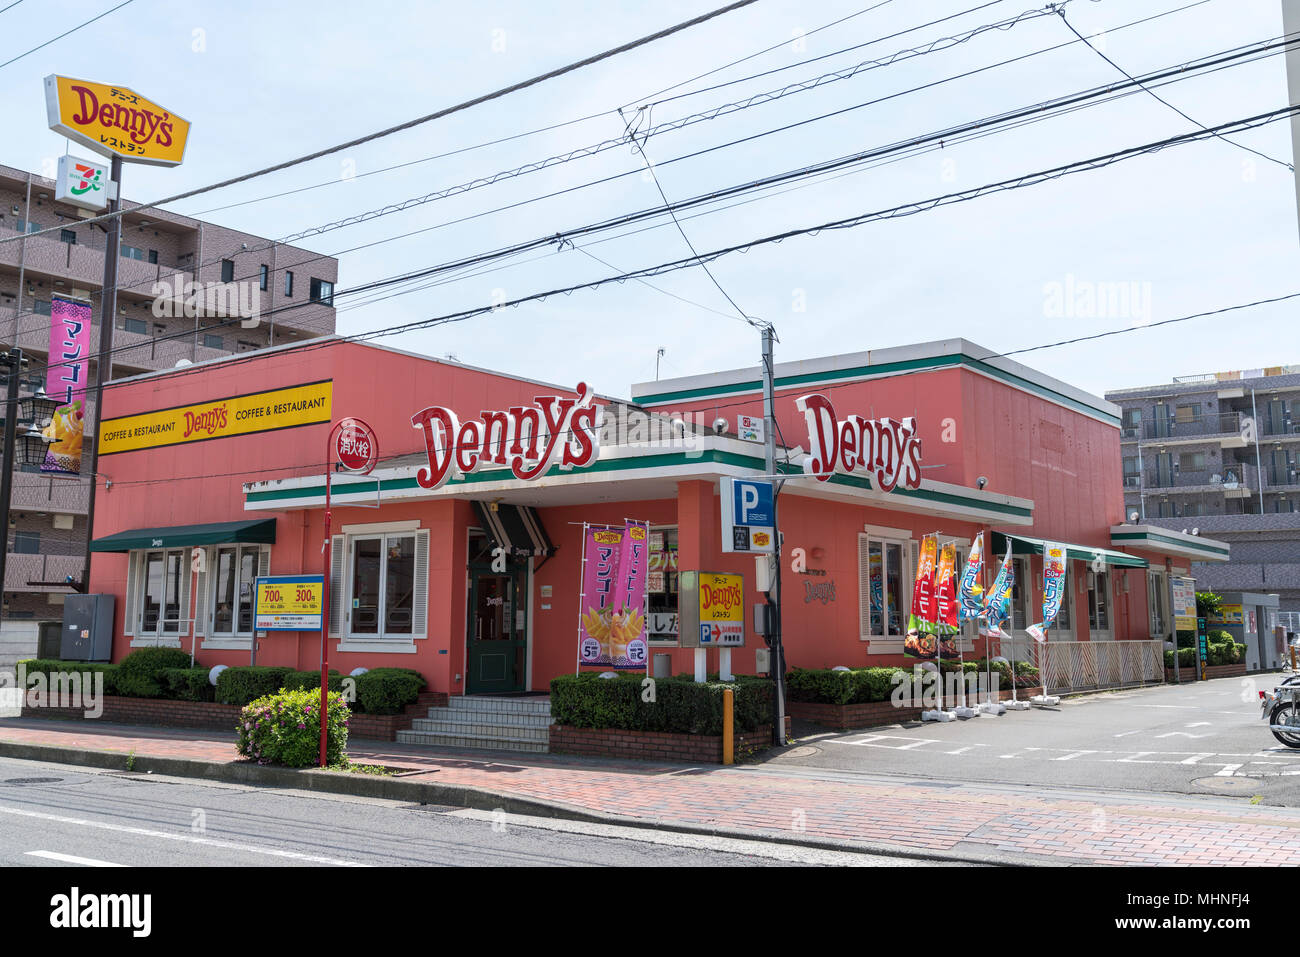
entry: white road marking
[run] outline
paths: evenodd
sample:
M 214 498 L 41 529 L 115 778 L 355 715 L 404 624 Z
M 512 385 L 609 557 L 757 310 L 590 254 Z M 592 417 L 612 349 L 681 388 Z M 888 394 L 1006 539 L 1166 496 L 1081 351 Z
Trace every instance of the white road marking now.
M 1084 755 L 1098 753 L 1097 751 L 1082 750 L 1074 751 L 1063 756 L 1051 759 L 1055 761 L 1067 761 Z
M 973 746 L 967 746 L 951 751 L 943 752 L 950 755 L 956 755 L 964 753 L 971 750 Z
M 1191 739 L 1197 739 L 1210 736 L 1210 734 L 1193 734 L 1189 732 L 1168 732 L 1168 733 L 1157 735 L 1156 738 L 1159 739 L 1177 736 L 1181 736 Z
M 1203 721 L 1201 722 L 1195 722 L 1187 724 L 1186 727 L 1193 728 L 1203 726 L 1208 726 L 1212 723 Z
M 63 854 L 50 851 L 27 851 L 24 856 L 30 856 L 58 861 L 64 863 L 95 867 L 125 867 L 125 865 L 94 859 Z
M 1178 763 L 1184 765 L 1191 765 L 1196 764 L 1203 759 L 1207 758 L 1214 757 L 1214 753 L 1200 753 L 1179 761 Z
M 1233 776 L 1236 771 L 1240 769 L 1243 765 L 1239 764 L 1225 764 L 1219 771 L 1215 772 L 1215 776 Z
M 27 810 L 0 805 L 0 814 L 74 825 L 102 830 L 240 851 L 306 862 L 338 866 L 363 867 L 367 865 L 361 863 L 277 849 L 249 845 L 175 832 L 160 831 Z
M 1142 729 L 1137 730 L 1129 731 L 1113 735 L 1116 738 L 1120 738 L 1136 734 L 1142 733 Z
M 1118 759 L 1118 763 L 1128 763 L 1132 762 L 1141 763 L 1158 763 L 1156 762 L 1140 762 L 1139 759 L 1145 755 L 1155 754 L 1159 752 L 1141 751 L 1131 753 L 1133 754 L 1129 757 Z

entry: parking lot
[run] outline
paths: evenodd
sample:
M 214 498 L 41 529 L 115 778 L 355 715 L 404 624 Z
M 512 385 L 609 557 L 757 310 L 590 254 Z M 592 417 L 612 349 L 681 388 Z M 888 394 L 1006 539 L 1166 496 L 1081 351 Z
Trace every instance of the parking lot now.
M 1275 686 L 1278 675 L 1262 675 L 1177 686 L 1162 686 L 1067 698 L 1057 707 L 943 723 L 917 722 L 839 734 L 801 724 L 798 747 L 767 761 L 768 766 L 791 765 L 904 776 L 910 780 L 1013 783 L 1045 787 L 1083 787 L 1192 794 L 1238 795 L 1281 806 L 1300 806 L 1300 752 L 1277 743 L 1260 717 L 1258 690 Z

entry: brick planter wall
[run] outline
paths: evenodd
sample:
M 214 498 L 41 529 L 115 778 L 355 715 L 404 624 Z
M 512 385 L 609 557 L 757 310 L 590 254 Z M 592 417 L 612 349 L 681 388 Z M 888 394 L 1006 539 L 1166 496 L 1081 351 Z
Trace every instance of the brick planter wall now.
M 923 708 L 915 707 L 896 707 L 889 701 L 840 705 L 827 703 L 790 701 L 786 706 L 790 716 L 839 730 L 849 730 L 896 724 L 920 720 Z M 1042 693 L 1041 687 L 1017 688 L 1017 694 L 1022 700 Z M 1012 700 L 1011 689 L 999 692 L 999 699 L 1003 701 Z M 946 700 L 945 705 L 951 709 L 954 703 Z M 967 701 L 974 707 L 973 701 Z
M 1216 666 L 1206 666 L 1205 671 L 1206 679 L 1246 676 L 1246 662 Z M 1180 669 L 1181 675 L 1181 683 L 1187 683 L 1198 680 L 1195 670 L 1191 667 L 1184 667 Z M 1166 682 L 1175 683 L 1174 671 L 1166 667 L 1165 674 Z
M 240 710 L 239 706 L 208 702 L 197 702 L 104 695 L 103 712 L 99 719 L 105 722 L 183 728 L 234 731 Z M 425 716 L 430 707 L 445 706 L 447 701 L 446 693 L 427 692 L 421 694 L 416 703 L 408 706 L 400 715 L 378 715 L 354 714 L 349 721 L 349 738 L 396 741 L 396 731 L 412 727 L 413 719 Z M 22 709 L 22 717 L 69 719 L 85 720 L 84 708 L 32 707 L 30 694 Z
M 606 729 L 577 728 L 555 724 L 550 726 L 549 749 L 551 753 L 558 753 L 646 760 L 720 764 L 722 760 L 722 736 Z M 734 741 L 735 754 L 739 756 L 748 751 L 763 750 L 771 746 L 772 729 L 769 724 L 753 731 L 736 733 Z M 787 736 L 790 730 L 790 719 L 786 716 Z

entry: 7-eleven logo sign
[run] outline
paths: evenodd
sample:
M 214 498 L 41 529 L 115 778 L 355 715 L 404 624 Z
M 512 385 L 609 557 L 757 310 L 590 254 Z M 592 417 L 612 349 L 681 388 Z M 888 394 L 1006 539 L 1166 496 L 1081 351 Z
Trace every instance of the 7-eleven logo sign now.
M 104 210 L 115 185 L 111 182 L 109 167 L 65 154 L 58 161 L 55 199 L 90 210 Z

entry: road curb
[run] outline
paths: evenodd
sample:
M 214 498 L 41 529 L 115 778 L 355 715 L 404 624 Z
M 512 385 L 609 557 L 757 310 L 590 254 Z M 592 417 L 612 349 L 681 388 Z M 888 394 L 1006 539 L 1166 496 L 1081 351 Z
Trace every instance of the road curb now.
M 975 852 L 917 849 L 859 841 L 834 841 L 778 831 L 710 826 L 668 819 L 636 817 L 594 811 L 561 802 L 521 797 L 482 788 L 372 775 L 264 766 L 249 762 L 221 762 L 56 746 L 0 740 L 0 757 L 146 774 L 154 774 L 363 797 L 518 814 L 590 823 L 750 841 L 757 840 L 816 849 L 913 860 L 993 866 L 1061 866 L 1069 861 L 1013 859 Z

